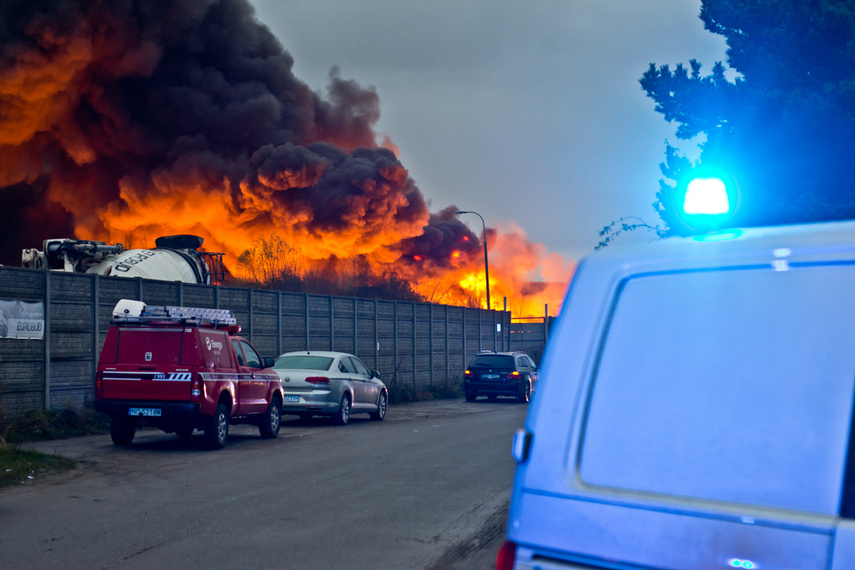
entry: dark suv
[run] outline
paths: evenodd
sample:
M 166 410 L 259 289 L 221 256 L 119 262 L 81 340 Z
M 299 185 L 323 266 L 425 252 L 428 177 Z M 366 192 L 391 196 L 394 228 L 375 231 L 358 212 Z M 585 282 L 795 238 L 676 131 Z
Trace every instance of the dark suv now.
M 486 395 L 492 400 L 500 395 L 516 397 L 519 401 L 524 403 L 529 401 L 538 377 L 537 368 L 534 362 L 525 352 L 481 352 L 473 358 L 465 372 L 464 387 L 466 400 L 473 403 L 479 395 Z

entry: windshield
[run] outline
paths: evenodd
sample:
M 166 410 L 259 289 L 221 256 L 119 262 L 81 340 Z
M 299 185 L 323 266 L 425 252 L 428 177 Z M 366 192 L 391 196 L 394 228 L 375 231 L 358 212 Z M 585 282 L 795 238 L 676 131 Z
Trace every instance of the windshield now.
M 514 368 L 514 361 L 512 356 L 502 355 L 480 355 L 473 358 L 469 368 Z
M 324 371 L 328 370 L 333 360 L 331 357 L 327 357 L 301 354 L 302 355 L 288 355 L 277 358 L 273 367 L 275 369 L 289 369 L 312 370 Z

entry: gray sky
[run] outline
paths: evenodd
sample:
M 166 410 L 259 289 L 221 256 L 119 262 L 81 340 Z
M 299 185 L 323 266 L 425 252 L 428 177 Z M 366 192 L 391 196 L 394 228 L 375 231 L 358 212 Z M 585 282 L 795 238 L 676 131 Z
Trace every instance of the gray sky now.
M 699 18 L 700 0 L 533 0 L 527 3 L 504 0 L 357 0 L 252 0 L 259 20 L 270 28 L 295 59 L 294 73 L 314 89 L 323 92 L 331 66 L 339 65 L 342 77 L 377 89 L 383 114 L 377 128 L 397 145 L 402 162 L 436 211 L 451 205 L 481 213 L 489 226 L 501 229 L 517 223 L 533 241 L 544 243 L 548 250 L 574 259 L 594 249 L 602 226 L 622 216 L 640 216 L 653 225 L 659 221 L 652 208 L 667 140 L 676 145 L 675 126 L 665 122 L 637 83 L 650 62 L 673 65 L 696 57 L 707 74 L 715 61 L 724 59 L 724 39 L 705 31 Z M 463 220 L 480 234 L 478 218 L 463 216 Z M 692 156 L 695 142 L 677 145 Z M 628 239 L 649 239 L 646 233 Z

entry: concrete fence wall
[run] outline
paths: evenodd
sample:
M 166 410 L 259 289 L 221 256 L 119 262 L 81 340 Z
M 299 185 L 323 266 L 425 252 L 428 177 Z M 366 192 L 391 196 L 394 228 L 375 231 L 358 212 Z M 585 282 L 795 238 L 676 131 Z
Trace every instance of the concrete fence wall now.
M 242 333 L 265 357 L 295 350 L 333 350 L 354 353 L 369 367 L 379 371 L 384 382 L 407 384 L 418 390 L 460 379 L 467 361 L 481 349 L 509 350 L 511 313 L 452 306 L 295 293 L 42 271 L 0 266 L 0 298 L 43 302 L 45 309 L 45 332 L 42 340 L 0 338 L 0 413 L 12 417 L 24 410 L 89 406 L 93 397 L 94 372 L 115 303 L 122 298 L 141 300 L 148 304 L 230 309 L 243 329 Z

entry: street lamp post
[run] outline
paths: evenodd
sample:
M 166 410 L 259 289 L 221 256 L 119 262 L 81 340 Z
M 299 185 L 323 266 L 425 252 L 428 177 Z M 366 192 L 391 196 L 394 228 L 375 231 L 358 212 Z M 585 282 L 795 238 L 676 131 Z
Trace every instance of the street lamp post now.
M 491 311 L 490 296 L 489 273 L 488 259 L 487 246 L 486 225 L 483 217 L 475 211 L 463 211 L 461 210 L 456 212 L 457 215 L 468 214 L 472 214 L 476 215 L 481 219 L 483 231 L 484 252 L 485 262 L 485 273 L 486 287 L 487 305 L 487 309 Z

